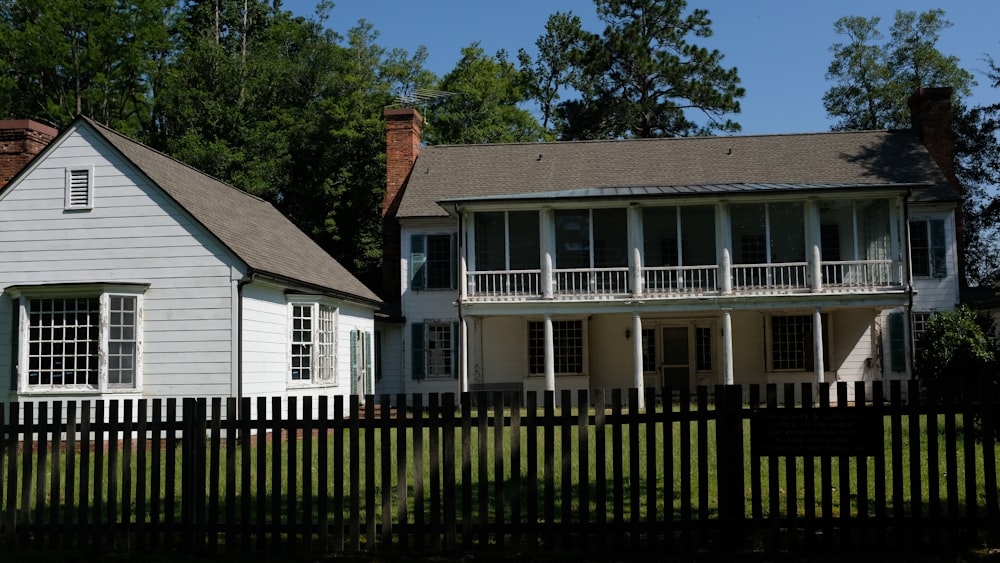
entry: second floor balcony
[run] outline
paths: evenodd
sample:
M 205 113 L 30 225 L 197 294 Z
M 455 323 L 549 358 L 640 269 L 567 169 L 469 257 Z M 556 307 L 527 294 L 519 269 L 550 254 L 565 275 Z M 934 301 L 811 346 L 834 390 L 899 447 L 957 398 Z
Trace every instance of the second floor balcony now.
M 902 215 L 891 199 L 856 200 L 673 206 L 635 206 L 623 208 L 471 212 L 471 247 L 465 249 L 466 264 L 462 298 L 468 301 L 585 300 L 663 299 L 700 297 L 818 293 L 844 294 L 901 291 L 905 285 L 904 247 L 900 239 Z

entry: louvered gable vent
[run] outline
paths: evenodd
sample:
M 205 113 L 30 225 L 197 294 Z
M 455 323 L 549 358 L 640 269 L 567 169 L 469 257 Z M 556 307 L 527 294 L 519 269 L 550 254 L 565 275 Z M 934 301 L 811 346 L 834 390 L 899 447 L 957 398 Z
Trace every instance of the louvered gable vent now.
M 88 209 L 92 207 L 93 181 L 93 167 L 81 168 L 67 169 L 66 174 L 66 192 L 65 205 L 67 209 Z

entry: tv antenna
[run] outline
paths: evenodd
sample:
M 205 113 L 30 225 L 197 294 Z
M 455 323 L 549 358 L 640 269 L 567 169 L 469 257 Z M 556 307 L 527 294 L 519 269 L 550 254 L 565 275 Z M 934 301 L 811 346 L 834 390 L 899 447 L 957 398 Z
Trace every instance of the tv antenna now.
M 424 107 L 455 95 L 457 93 L 438 90 L 417 88 L 411 93 L 399 95 L 395 97 L 395 102 L 387 107 L 396 108 L 419 105 Z

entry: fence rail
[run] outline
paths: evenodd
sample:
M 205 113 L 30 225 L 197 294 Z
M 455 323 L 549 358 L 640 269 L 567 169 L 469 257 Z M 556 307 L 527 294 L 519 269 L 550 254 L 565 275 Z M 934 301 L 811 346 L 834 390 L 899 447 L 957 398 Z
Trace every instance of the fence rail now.
M 404 412 L 407 396 L 366 397 L 363 409 L 357 397 L 287 399 L 228 400 L 225 412 L 245 414 L 224 419 L 222 400 L 184 399 L 0 405 L 0 537 L 6 545 L 79 549 L 159 549 L 225 553 L 313 553 L 402 550 L 407 553 L 486 549 L 594 551 L 715 548 L 724 545 L 736 550 L 868 545 L 904 550 L 974 541 L 983 533 L 1000 529 L 995 448 L 997 398 L 926 392 L 934 401 L 903 401 L 902 387 L 895 380 L 885 401 L 881 382 L 874 383 L 870 401 L 848 403 L 847 384 L 837 384 L 835 406 L 824 383 L 817 403 L 793 404 L 794 386 L 785 385 L 787 403 L 779 404 L 776 386 L 698 388 L 678 402 L 659 405 L 653 392 L 639 411 L 637 390 L 563 394 L 561 405 L 581 404 L 556 410 L 554 393 L 433 395 Z M 800 397 L 814 397 L 812 386 L 803 384 Z M 907 396 L 922 395 L 914 385 Z M 854 396 L 865 397 L 863 384 Z

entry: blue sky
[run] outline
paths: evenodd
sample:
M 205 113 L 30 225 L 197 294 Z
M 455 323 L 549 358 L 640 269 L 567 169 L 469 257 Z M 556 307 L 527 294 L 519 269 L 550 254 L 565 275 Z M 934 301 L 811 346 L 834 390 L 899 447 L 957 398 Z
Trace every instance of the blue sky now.
M 688 8 L 701 7 L 708 9 L 714 35 L 709 39 L 691 38 L 692 42 L 723 52 L 725 67 L 736 66 L 747 94 L 741 101 L 742 112 L 732 117 L 743 126 L 743 135 L 824 131 L 832 126 L 822 106 L 822 95 L 831 85 L 824 77 L 831 58 L 830 45 L 845 39 L 833 33 L 833 23 L 844 15 L 879 16 L 886 34 L 897 9 L 921 11 L 942 7 L 954 26 L 944 31 L 937 45 L 943 53 L 959 57 L 961 66 L 973 73 L 980 85 L 974 89 L 971 104 L 1000 102 L 1000 89 L 990 88 L 982 71 L 987 67 L 982 58 L 988 53 L 1000 62 L 1000 0 L 959 0 L 950 2 L 919 0 L 752 0 L 688 0 Z M 343 34 L 361 19 L 369 20 L 380 33 L 379 44 L 387 48 L 402 48 L 412 53 L 420 44 L 429 48 L 428 68 L 440 76 L 451 70 L 460 58 L 460 49 L 478 41 L 489 54 L 504 48 L 513 58 L 521 47 L 534 54 L 534 41 L 544 33 L 544 25 L 551 13 L 571 11 L 583 19 L 585 28 L 595 33 L 603 30 L 590 0 L 343 0 L 336 2 L 327 25 Z M 301 15 L 312 15 L 318 0 L 283 0 L 283 7 Z

